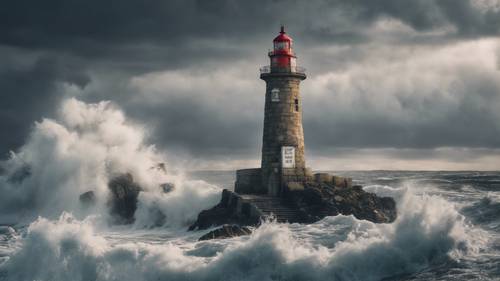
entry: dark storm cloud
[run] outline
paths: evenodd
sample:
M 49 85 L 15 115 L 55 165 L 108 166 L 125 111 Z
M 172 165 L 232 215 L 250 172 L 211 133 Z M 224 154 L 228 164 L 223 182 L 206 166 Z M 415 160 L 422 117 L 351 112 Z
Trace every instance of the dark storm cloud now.
M 232 155 L 237 154 L 241 155 L 256 152 L 252 149 L 258 146 L 260 139 L 258 138 L 260 127 L 260 117 L 255 120 L 242 118 L 235 120 L 234 117 L 218 109 L 212 107 L 208 107 L 202 102 L 196 102 L 191 99 L 175 98 L 170 98 L 168 102 L 157 105 L 148 106 L 147 109 L 139 104 L 135 106 L 129 106 L 127 111 L 133 116 L 138 119 L 145 120 L 150 124 L 155 126 L 154 130 L 155 134 L 152 137 L 152 142 L 157 144 L 164 149 L 189 149 L 188 153 L 192 153 L 200 157 L 205 157 L 219 154 L 223 155 L 230 151 Z M 256 116 L 262 116 L 258 110 Z
M 370 64 L 369 58 L 379 54 L 369 49 L 377 39 L 376 31 L 369 31 L 378 20 L 389 19 L 400 21 L 416 31 L 416 35 L 408 35 L 403 31 L 394 35 L 391 49 L 401 43 L 438 45 L 456 41 L 498 35 L 500 27 L 500 13 L 493 9 L 481 9 L 468 0 L 350 0 L 312 1 L 286 0 L 263 1 L 208 0 L 134 1 L 129 0 L 95 1 L 64 0 L 50 1 L 36 1 L 18 0 L 3 4 L 0 10 L 0 47 L 0 55 L 10 62 L 0 66 L 0 92 L 2 96 L 0 129 L 4 132 L 0 145 L 1 154 L 22 143 L 32 121 L 53 113 L 61 97 L 67 94 L 60 88 L 69 83 L 81 89 L 80 99 L 91 101 L 110 99 L 122 106 L 131 116 L 156 128 L 153 140 L 163 147 L 180 147 L 197 154 L 233 153 L 237 149 L 244 151 L 257 148 L 261 139 L 248 137 L 261 135 L 263 82 L 259 81 L 255 70 L 259 64 L 267 63 L 264 55 L 279 24 L 284 23 L 292 30 L 299 49 L 313 77 L 332 71 L 343 71 L 357 64 Z M 307 140 L 314 150 L 332 145 L 359 147 L 418 147 L 459 146 L 498 147 L 498 131 L 494 124 L 496 116 L 488 109 L 484 110 L 482 94 L 498 97 L 496 86 L 491 80 L 475 85 L 472 81 L 466 85 L 470 91 L 479 95 L 479 106 L 474 96 L 458 99 L 459 107 L 433 121 L 423 122 L 402 122 L 397 117 L 381 114 L 374 109 L 370 116 L 327 112 L 333 108 L 321 107 L 321 98 L 308 97 L 311 103 L 324 110 L 322 117 L 312 114 L 305 114 Z M 129 87 L 130 79 L 156 71 L 182 72 L 187 78 L 177 83 L 200 84 L 200 76 L 211 77 L 216 70 L 222 73 L 205 86 L 184 91 L 163 84 L 166 94 L 161 101 L 151 102 L 136 97 L 151 89 Z M 319 46 L 349 46 L 342 53 L 326 54 L 313 50 Z M 404 107 L 414 108 L 422 102 L 392 93 Z M 253 81 L 251 86 L 244 83 L 221 89 L 220 84 L 233 85 L 235 77 Z M 433 110 L 446 111 L 450 105 L 443 103 L 442 107 L 432 106 Z M 470 127 L 470 132 L 461 131 L 460 122 Z M 254 115 L 237 113 L 253 108 Z M 224 72 L 237 74 L 224 79 Z M 425 32 L 441 31 L 436 35 Z M 233 66 L 237 62 L 245 66 Z M 324 131 L 329 126 L 335 129 Z
M 83 88 L 89 81 L 88 77 L 82 71 L 79 64 L 72 65 L 70 61 L 61 59 L 47 54 L 36 54 L 5 48 L 0 48 L 0 57 L 2 62 L 0 66 L 0 129 L 2 136 L 0 143 L 0 153 L 4 156 L 7 151 L 17 147 L 23 143 L 31 125 L 44 114 L 50 114 L 54 105 L 60 101 L 58 83 L 65 82 Z
M 324 93 L 317 96 L 318 89 L 313 89 L 317 94 L 312 98 L 304 99 L 304 107 L 314 108 L 314 111 L 305 112 L 305 129 L 307 135 L 322 135 L 307 139 L 315 147 L 365 147 L 367 142 L 372 147 L 416 148 L 455 147 L 478 147 L 496 148 L 500 147 L 500 115 L 498 111 L 500 104 L 500 90 L 499 69 L 495 62 L 497 42 L 487 40 L 456 44 L 439 48 L 433 47 L 418 51 L 412 49 L 404 51 L 399 50 L 379 51 L 373 52 L 385 59 L 360 59 L 358 66 L 333 72 L 316 79 L 315 83 L 323 83 L 321 89 Z
M 246 43 L 269 33 L 270 27 L 282 22 L 292 26 L 296 32 L 321 32 L 355 37 L 356 26 L 370 24 L 381 17 L 390 17 L 401 20 L 418 30 L 427 30 L 447 24 L 454 25 L 460 33 L 471 35 L 498 34 L 500 20 L 496 11 L 482 11 L 468 0 L 415 0 L 409 1 L 387 0 L 338 0 L 298 1 L 294 0 L 252 1 L 219 0 L 205 1 L 201 0 L 141 1 L 124 0 L 104 1 L 83 1 L 75 0 L 42 2 L 38 1 L 18 0 L 5 4 L 0 11 L 0 30 L 2 34 L 1 42 L 5 44 L 35 48 L 52 48 L 76 53 L 81 55 L 112 56 L 109 49 L 144 43 L 157 44 L 178 47 L 194 44 L 201 44 L 196 39 L 231 38 Z

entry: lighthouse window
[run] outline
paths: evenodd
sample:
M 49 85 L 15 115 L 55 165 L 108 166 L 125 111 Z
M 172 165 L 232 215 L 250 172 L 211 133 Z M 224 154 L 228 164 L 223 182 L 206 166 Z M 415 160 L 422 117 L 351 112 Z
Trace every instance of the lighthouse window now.
M 275 49 L 278 50 L 282 50 L 289 49 L 289 43 L 287 42 L 276 42 L 275 45 Z
M 298 99 L 295 99 L 295 111 L 298 112 L 299 110 L 299 103 Z
M 271 94 L 271 98 L 272 102 L 279 102 L 280 100 L 279 95 L 279 91 L 280 93 L 279 89 L 275 88 L 273 90 L 272 88 Z

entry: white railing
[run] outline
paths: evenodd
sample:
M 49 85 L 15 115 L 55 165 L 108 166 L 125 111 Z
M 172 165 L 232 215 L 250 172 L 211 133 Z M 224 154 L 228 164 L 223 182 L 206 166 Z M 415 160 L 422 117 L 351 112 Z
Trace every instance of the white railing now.
M 272 67 L 268 65 L 260 68 L 260 72 L 261 74 L 278 73 L 294 73 L 305 74 L 306 70 L 304 67 L 297 66 L 293 67 Z

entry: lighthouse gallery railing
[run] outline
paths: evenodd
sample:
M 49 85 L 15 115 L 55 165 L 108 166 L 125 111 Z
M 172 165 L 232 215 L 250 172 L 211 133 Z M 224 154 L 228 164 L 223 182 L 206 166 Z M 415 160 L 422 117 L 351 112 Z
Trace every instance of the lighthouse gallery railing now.
M 306 70 L 304 67 L 297 66 L 293 67 L 284 68 L 276 67 L 272 67 L 268 65 L 260 68 L 260 73 L 263 74 L 268 74 L 272 72 L 275 73 L 294 73 L 305 74 Z

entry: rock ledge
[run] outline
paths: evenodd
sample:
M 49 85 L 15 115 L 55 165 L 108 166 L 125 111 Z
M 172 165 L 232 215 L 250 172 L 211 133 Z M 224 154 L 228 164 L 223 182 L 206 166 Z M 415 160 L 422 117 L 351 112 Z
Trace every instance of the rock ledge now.
M 238 194 L 225 189 L 222 193 L 221 201 L 211 209 L 205 210 L 200 213 L 195 223 L 190 226 L 188 230 L 205 229 L 210 227 L 228 224 L 243 226 L 257 226 L 267 217 L 275 217 L 278 222 L 305 223 L 314 223 L 327 216 L 346 215 L 353 215 L 358 219 L 370 221 L 376 223 L 391 223 L 397 218 L 396 204 L 393 198 L 387 197 L 381 197 L 363 190 L 361 186 L 341 187 L 326 183 L 316 182 L 308 182 L 301 184 L 300 188 L 289 188 L 281 198 L 258 195 L 247 196 Z

